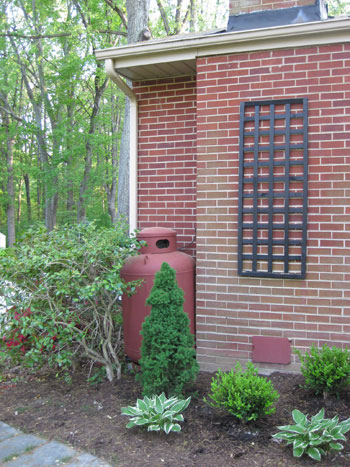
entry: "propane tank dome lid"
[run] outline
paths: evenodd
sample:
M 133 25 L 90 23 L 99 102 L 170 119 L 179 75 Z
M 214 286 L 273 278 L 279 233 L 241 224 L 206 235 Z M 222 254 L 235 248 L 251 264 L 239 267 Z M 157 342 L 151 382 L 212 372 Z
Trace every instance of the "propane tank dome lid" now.
M 146 228 L 140 231 L 138 235 L 139 238 L 144 238 L 165 237 L 172 237 L 176 236 L 176 232 L 173 230 L 169 228 L 159 227 L 149 227 L 151 228 Z

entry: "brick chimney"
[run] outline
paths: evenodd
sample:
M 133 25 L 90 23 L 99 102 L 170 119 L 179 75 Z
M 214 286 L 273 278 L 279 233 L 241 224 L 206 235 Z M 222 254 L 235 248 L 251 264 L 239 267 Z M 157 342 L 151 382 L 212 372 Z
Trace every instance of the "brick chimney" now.
M 263 28 L 319 21 L 328 19 L 328 14 L 327 5 L 325 0 L 230 0 L 230 12 L 227 31 L 240 31 Z
M 273 10 L 290 8 L 295 7 L 300 7 L 304 6 L 315 5 L 316 1 L 314 0 L 230 0 L 229 5 L 229 9 L 230 15 L 237 15 L 255 12 L 267 10 Z

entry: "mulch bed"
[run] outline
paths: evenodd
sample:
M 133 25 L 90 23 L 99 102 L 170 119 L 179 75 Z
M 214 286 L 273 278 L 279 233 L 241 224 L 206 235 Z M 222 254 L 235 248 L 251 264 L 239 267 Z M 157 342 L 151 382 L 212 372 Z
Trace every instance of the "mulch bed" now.
M 36 377 L 21 373 L 4 375 L 0 387 L 0 420 L 22 430 L 50 439 L 55 439 L 91 453 L 114 465 L 127 467 L 144 466 L 154 467 L 225 466 L 249 467 L 256 466 L 307 466 L 311 465 L 334 466 L 350 466 L 350 442 L 346 443 L 344 450 L 318 463 L 306 457 L 293 459 L 291 446 L 286 447 L 271 438 L 277 426 L 292 423 L 291 412 L 295 408 L 312 415 L 325 406 L 327 418 L 338 414 L 341 420 L 350 417 L 350 392 L 344 393 L 340 399 L 334 398 L 324 401 L 301 387 L 303 380 L 302 376 L 279 373 L 274 373 L 269 377 L 280 395 L 275 414 L 249 426 L 240 425 L 230 416 L 218 412 L 205 404 L 202 398 L 208 394 L 212 374 L 201 372 L 194 388 L 196 392 L 185 414 L 185 421 L 182 425 L 182 432 L 170 434 L 147 432 L 139 428 L 126 429 L 127 417 L 121 415 L 121 407 L 135 404 L 137 397 L 141 397 L 141 389 L 132 374 L 123 375 L 121 380 L 113 384 L 106 382 L 93 385 L 86 382 L 86 374 L 77 372 L 69 385 L 49 374 L 42 374 Z

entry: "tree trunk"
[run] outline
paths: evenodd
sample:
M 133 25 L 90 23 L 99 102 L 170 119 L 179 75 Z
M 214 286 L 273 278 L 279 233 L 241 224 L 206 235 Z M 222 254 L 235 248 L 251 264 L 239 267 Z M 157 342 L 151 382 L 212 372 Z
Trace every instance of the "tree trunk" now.
M 99 69 L 96 70 L 95 85 L 95 89 L 94 104 L 91 116 L 90 117 L 90 122 L 88 136 L 87 136 L 85 160 L 84 171 L 83 179 L 80 185 L 79 193 L 79 197 L 77 207 L 77 221 L 80 222 L 84 221 L 86 216 L 85 201 L 86 195 L 88 188 L 89 181 L 92 164 L 93 148 L 91 142 L 91 136 L 94 134 L 96 126 L 96 119 L 99 112 L 101 99 L 104 92 L 106 88 L 108 83 L 108 79 L 105 79 L 101 86 L 99 86 Z M 99 63 L 98 68 L 102 67 Z
M 23 176 L 25 185 L 26 196 L 27 212 L 27 219 L 28 223 L 31 223 L 32 217 L 31 200 L 30 187 L 30 183 L 28 174 L 24 174 Z
M 18 192 L 17 211 L 17 223 L 20 223 L 22 210 L 22 190 L 23 180 L 24 179 L 20 178 L 18 184 Z
M 118 216 L 124 216 L 128 219 L 129 211 L 129 154 L 130 150 L 129 146 L 130 134 L 130 105 L 127 98 L 125 106 L 125 111 L 123 131 L 121 141 L 119 161 L 118 200 Z M 128 21 L 128 43 L 134 43 L 141 39 L 142 31 L 147 28 L 150 3 L 150 0 L 126 0 L 126 6 Z
M 7 220 L 8 246 L 11 247 L 14 245 L 15 241 L 15 193 L 14 186 L 13 163 L 13 151 L 14 139 L 10 135 L 9 129 L 9 125 L 8 120 L 5 124 L 6 128 L 7 138 L 7 192 L 8 196 L 7 207 Z
M 112 117 L 111 127 L 112 137 L 112 152 L 111 156 L 112 160 L 111 176 L 111 180 L 110 184 L 106 183 L 105 188 L 106 188 L 108 207 L 108 212 L 111 218 L 112 224 L 115 224 L 117 220 L 116 203 L 116 197 L 118 181 L 117 179 L 118 171 L 118 141 L 117 134 L 119 130 L 120 124 L 120 114 L 118 98 L 116 99 L 113 93 L 111 97 Z
M 7 180 L 6 184 L 7 194 L 6 212 L 7 216 L 7 228 L 8 246 L 11 247 L 15 244 L 15 196 L 13 162 L 13 154 L 14 138 L 11 132 L 9 115 L 5 112 L 1 113 L 2 124 L 5 130 L 6 138 L 6 158 Z

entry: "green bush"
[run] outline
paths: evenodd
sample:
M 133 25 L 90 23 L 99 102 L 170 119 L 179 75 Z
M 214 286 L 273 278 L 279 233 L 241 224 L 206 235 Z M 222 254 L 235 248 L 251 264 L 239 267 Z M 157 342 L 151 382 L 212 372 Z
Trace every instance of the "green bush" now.
M 187 408 L 191 399 L 190 397 L 185 400 L 180 400 L 176 397 L 174 397 L 167 399 L 164 393 L 159 396 L 154 395 L 151 399 L 145 396 L 143 400 L 138 399 L 135 407 L 125 407 L 121 409 L 123 416 L 124 414 L 132 418 L 127 425 L 127 428 L 131 428 L 137 426 L 146 426 L 148 431 L 159 431 L 163 430 L 168 435 L 171 431 L 176 432 L 181 432 L 181 427 L 178 422 L 182 422 L 184 418 L 181 412 Z
M 336 416 L 331 419 L 324 419 L 325 412 L 323 407 L 319 413 L 314 416 L 309 420 L 303 413 L 298 410 L 293 410 L 292 414 L 295 425 L 278 426 L 279 431 L 272 438 L 284 440 L 289 444 L 293 444 L 293 455 L 300 458 L 304 453 L 316 461 L 320 461 L 322 455 L 325 455 L 331 451 L 339 451 L 343 449 L 342 444 L 338 441 L 346 441 L 344 434 L 350 430 L 350 418 L 339 423 L 339 418 Z
M 0 348 L 2 357 L 33 369 L 47 364 L 52 368 L 68 370 L 72 368 L 82 359 L 88 358 L 92 364 L 97 363 L 105 368 L 108 379 L 112 380 L 115 375 L 120 376 L 121 366 L 119 356 L 122 350 L 120 297 L 127 286 L 120 277 L 120 271 L 127 256 L 137 253 L 138 243 L 135 238 L 129 237 L 126 225 L 121 223 L 113 228 L 104 228 L 98 229 L 94 223 L 83 223 L 58 229 L 49 233 L 43 228 L 29 231 L 20 243 L 0 256 L 0 294 L 5 297 L 8 311 L 0 315 Z
M 274 402 L 280 397 L 271 382 L 267 381 L 264 377 L 258 377 L 258 371 L 251 362 L 247 364 L 247 371 L 243 371 L 240 363 L 236 363 L 236 368 L 226 373 L 219 369 L 211 383 L 211 391 L 208 396 L 211 400 L 205 400 L 213 407 L 225 410 L 245 423 L 256 420 L 264 416 L 275 412 Z
M 329 348 L 326 344 L 320 349 L 313 345 L 311 346 L 310 353 L 306 352 L 303 356 L 300 351 L 296 352 L 301 362 L 301 371 L 305 379 L 305 386 L 313 391 L 317 395 L 322 393 L 325 399 L 329 394 L 334 393 L 338 395 L 341 390 L 350 384 L 350 354 L 347 349 L 343 350 L 336 347 Z
M 198 365 L 195 358 L 194 339 L 190 331 L 189 318 L 183 310 L 183 291 L 178 287 L 175 276 L 175 271 L 167 263 L 163 263 L 160 271 L 156 274 L 153 287 L 146 303 L 152 307 L 150 315 L 146 317 L 141 330 L 142 339 L 140 366 L 142 371 L 137 376 L 143 387 L 143 394 L 148 396 L 164 392 L 168 395 L 181 395 L 186 384 L 194 382 L 198 372 Z

